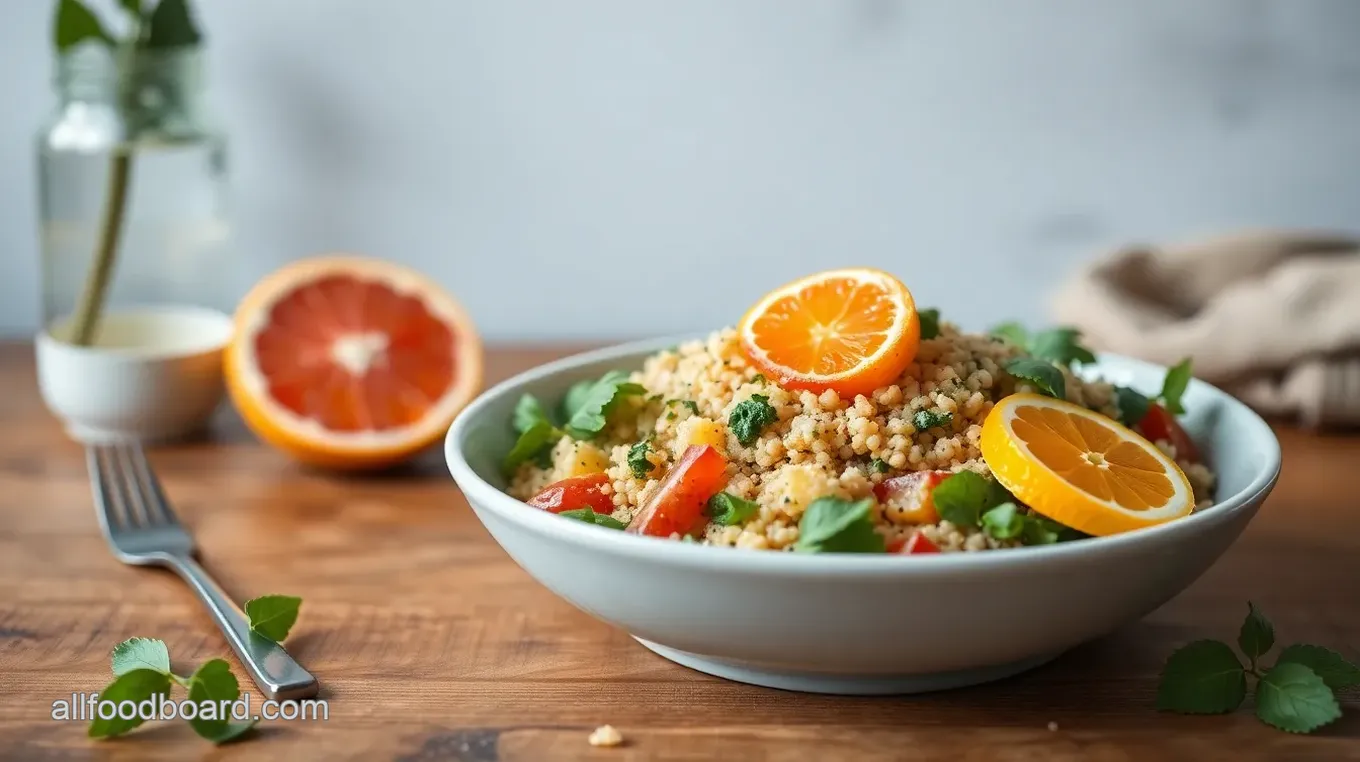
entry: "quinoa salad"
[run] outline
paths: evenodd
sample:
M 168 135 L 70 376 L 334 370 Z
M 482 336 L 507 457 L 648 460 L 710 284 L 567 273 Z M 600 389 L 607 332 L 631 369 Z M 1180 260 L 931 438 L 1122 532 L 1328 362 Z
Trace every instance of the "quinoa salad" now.
M 638 370 L 621 369 L 577 385 L 561 400 L 521 399 L 511 422 L 518 439 L 505 462 L 509 495 L 546 511 L 609 528 L 705 544 L 775 551 L 904 553 L 978 551 L 1081 539 L 1090 535 L 1040 512 L 1020 498 L 1021 482 L 1002 484 L 984 454 L 984 425 L 1002 400 L 1049 397 L 1109 420 L 1121 435 L 1144 439 L 1178 467 L 1193 494 L 1184 513 L 1211 505 L 1215 477 L 1174 417 L 1191 372 L 1188 361 L 1171 370 L 1161 393 L 1154 395 L 1082 378 L 1073 367 L 1095 361 L 1074 330 L 1061 328 L 1033 334 L 1012 323 L 987 334 L 966 334 L 933 311 L 911 308 L 916 334 L 909 361 L 885 383 L 855 394 L 781 383 L 766 362 L 758 366 L 740 328 L 730 327 L 650 356 Z

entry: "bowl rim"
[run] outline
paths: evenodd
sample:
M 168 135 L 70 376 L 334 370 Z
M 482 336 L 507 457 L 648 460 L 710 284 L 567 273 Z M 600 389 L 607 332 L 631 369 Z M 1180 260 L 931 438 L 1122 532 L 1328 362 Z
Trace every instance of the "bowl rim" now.
M 1174 545 L 1178 540 L 1229 523 L 1242 512 L 1252 510 L 1274 486 L 1280 475 L 1281 449 L 1274 431 L 1254 410 L 1212 384 L 1193 378 L 1190 388 L 1203 387 L 1235 416 L 1244 417 L 1264 446 L 1267 462 L 1244 489 L 1195 514 L 1159 525 L 1110 536 L 1088 538 L 1078 541 L 986 552 L 915 555 L 889 554 L 809 554 L 785 552 L 753 552 L 632 534 L 557 517 L 518 501 L 479 476 L 464 457 L 460 442 L 493 402 L 518 392 L 525 385 L 593 363 L 647 354 L 688 341 L 706 339 L 710 331 L 632 341 L 570 355 L 522 372 L 487 389 L 457 415 L 446 433 L 444 448 L 447 467 L 475 513 L 486 510 L 523 530 L 579 545 L 592 552 L 627 556 L 640 560 L 689 567 L 818 576 L 902 571 L 952 573 L 1010 568 L 1118 552 L 1146 550 L 1159 545 Z M 1098 359 L 1109 359 L 1145 370 L 1165 372 L 1164 367 L 1139 359 L 1111 353 L 1098 353 Z

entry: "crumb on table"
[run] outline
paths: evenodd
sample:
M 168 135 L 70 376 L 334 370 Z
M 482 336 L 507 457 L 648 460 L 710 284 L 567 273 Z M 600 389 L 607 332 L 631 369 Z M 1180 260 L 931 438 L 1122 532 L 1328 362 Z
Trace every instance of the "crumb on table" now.
M 612 747 L 619 746 L 623 741 L 623 737 L 621 733 L 611 725 L 606 724 L 596 728 L 589 736 L 588 741 L 591 746 L 600 747 Z

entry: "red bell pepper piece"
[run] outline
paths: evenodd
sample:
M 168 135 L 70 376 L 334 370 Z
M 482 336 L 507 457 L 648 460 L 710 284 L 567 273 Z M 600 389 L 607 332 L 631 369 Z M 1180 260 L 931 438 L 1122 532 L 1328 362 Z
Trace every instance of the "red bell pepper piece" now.
M 880 503 L 893 507 L 904 518 L 911 523 L 930 524 L 940 521 L 933 502 L 933 489 L 941 482 L 952 474 L 946 471 L 921 471 L 890 478 L 874 486 L 874 493 Z
M 529 505 L 555 514 L 588 507 L 598 514 L 608 515 L 615 511 L 611 496 L 603 492 L 601 488 L 610 483 L 608 478 L 603 472 L 567 478 L 549 485 L 527 501 Z
M 657 489 L 636 515 L 625 531 L 632 533 L 666 538 L 677 533 L 683 536 L 700 528 L 706 520 L 705 509 L 707 501 L 722 489 L 726 481 L 726 458 L 710 445 L 690 445 L 668 472 Z

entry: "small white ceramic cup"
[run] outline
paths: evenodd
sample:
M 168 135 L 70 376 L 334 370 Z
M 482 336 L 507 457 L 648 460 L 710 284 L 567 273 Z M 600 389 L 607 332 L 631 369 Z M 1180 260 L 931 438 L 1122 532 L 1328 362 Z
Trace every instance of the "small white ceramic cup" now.
M 86 443 L 132 438 L 148 443 L 182 438 L 204 429 L 223 398 L 222 352 L 232 333 L 232 318 L 218 311 L 194 306 L 162 305 L 112 309 L 102 317 L 95 341 L 89 346 L 78 346 L 65 341 L 71 330 L 70 318 L 58 320 L 35 337 L 39 389 L 47 408 L 62 420 L 70 437 Z

